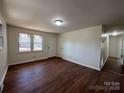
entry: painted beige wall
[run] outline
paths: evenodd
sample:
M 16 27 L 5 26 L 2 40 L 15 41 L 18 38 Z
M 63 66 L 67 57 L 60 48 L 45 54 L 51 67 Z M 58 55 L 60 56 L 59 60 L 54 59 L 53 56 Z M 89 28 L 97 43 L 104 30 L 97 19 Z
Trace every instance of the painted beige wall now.
M 28 62 L 36 60 L 44 59 L 50 57 L 56 56 L 56 44 L 57 34 L 47 33 L 44 32 L 31 30 L 18 27 L 14 26 L 7 25 L 9 26 L 7 26 L 8 32 L 8 54 L 9 52 L 8 57 L 8 63 L 9 65 L 22 63 L 24 62 Z M 20 32 L 33 34 L 40 35 L 43 37 L 43 51 L 41 52 L 24 53 L 18 53 L 18 33 Z M 50 49 L 48 51 L 48 47 L 49 45 Z
M 0 87 L 2 85 L 5 75 L 7 68 L 7 35 L 6 24 L 0 12 L 0 20 L 2 21 L 3 27 L 2 25 L 3 30 L 2 28 L 3 32 L 4 38 L 4 49 L 0 50 Z
M 100 64 L 101 48 L 101 42 L 102 26 L 100 25 L 98 26 L 96 26 L 88 28 L 75 31 L 64 33 L 60 34 L 58 37 L 58 43 L 57 41 L 58 47 L 58 56 L 62 57 L 63 58 L 79 64 L 95 69 L 99 70 L 100 68 Z

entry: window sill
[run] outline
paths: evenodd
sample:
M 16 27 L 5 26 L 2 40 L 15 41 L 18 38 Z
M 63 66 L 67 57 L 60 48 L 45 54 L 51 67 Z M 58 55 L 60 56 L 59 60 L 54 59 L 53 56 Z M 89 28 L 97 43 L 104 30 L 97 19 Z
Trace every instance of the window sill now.
M 40 51 L 29 51 L 25 52 L 27 51 L 23 52 L 19 52 L 19 51 L 16 53 L 20 54 L 31 53 L 39 52 L 43 52 L 43 50 L 38 50 Z
M 38 50 L 36 51 L 31 51 L 34 52 L 43 52 L 43 50 Z

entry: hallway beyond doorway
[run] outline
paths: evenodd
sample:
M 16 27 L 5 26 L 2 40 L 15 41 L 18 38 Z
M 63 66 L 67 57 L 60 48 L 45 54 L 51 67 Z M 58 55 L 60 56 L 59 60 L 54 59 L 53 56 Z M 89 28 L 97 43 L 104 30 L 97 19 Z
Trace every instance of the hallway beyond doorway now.
M 124 76 L 124 66 L 121 61 L 121 59 L 112 57 L 109 57 L 104 67 L 103 68 L 103 69 L 111 72 L 120 74 Z

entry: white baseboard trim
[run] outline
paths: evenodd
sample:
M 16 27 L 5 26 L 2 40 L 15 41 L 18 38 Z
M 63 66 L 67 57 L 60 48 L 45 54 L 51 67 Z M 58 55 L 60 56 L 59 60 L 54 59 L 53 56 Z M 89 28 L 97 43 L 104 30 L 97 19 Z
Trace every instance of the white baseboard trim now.
M 1 81 L 0 82 L 0 86 L 1 90 L 0 88 L 0 93 L 2 93 L 2 92 L 4 85 L 3 83 L 8 69 L 8 66 L 7 66 L 4 73 Z
M 73 63 L 74 63 L 87 67 L 95 70 L 100 71 L 101 69 L 90 66 L 89 66 L 85 64 L 80 64 L 80 62 L 78 62 L 69 58 L 65 58 L 64 56 L 63 60 L 64 59 Z
M 26 61 L 17 62 L 8 64 L 8 66 L 16 65 L 25 63 L 29 63 L 34 61 L 41 60 L 47 59 L 49 57 L 45 57 L 41 59 L 36 59 L 34 60 L 34 59 Z
M 3 91 L 4 84 L 2 84 L 0 88 L 0 93 L 4 92 Z

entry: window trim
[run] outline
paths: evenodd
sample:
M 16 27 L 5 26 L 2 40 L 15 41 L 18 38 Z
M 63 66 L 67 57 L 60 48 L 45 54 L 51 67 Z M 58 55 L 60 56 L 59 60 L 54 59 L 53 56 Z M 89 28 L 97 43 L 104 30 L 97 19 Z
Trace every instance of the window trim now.
M 34 34 L 29 33 L 25 32 L 20 32 L 16 33 L 18 34 L 16 38 L 17 38 L 17 44 L 18 42 L 17 47 L 17 53 L 21 54 L 26 53 L 41 52 L 43 52 L 43 44 L 44 40 L 42 35 Z M 30 41 L 31 45 L 30 43 L 31 47 L 31 51 L 27 51 L 21 52 L 19 50 L 19 35 L 20 33 L 27 34 L 29 34 L 31 39 L 31 43 Z M 33 35 L 37 35 L 41 37 L 42 39 L 42 50 L 33 50 L 33 42 L 34 44 L 33 39 Z

